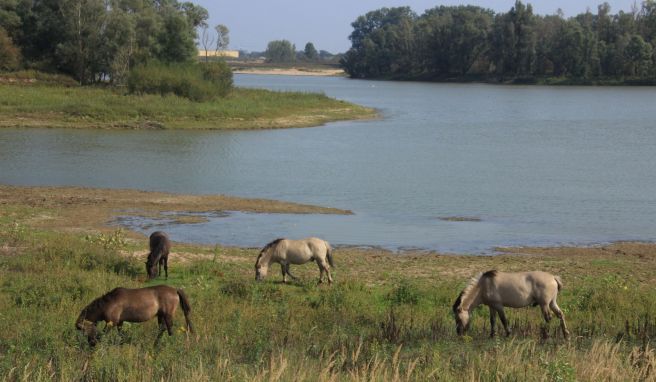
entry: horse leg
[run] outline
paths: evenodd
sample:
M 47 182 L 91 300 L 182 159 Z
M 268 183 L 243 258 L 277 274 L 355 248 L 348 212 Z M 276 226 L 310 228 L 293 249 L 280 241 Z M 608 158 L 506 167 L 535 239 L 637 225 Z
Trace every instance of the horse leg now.
M 318 265 L 320 272 L 319 282 L 317 283 L 321 284 L 323 281 L 323 279 L 324 269 L 320 261 L 317 260 L 316 263 Z
M 559 319 L 560 320 L 560 324 L 563 335 L 566 340 L 569 339 L 570 334 L 567 328 L 565 320 L 564 315 L 561 310 L 558 306 L 555 299 L 553 300 L 552 300 L 549 306 Z
M 491 338 L 495 337 L 496 317 L 497 312 L 496 311 L 492 306 L 489 307 L 490 315 L 490 322 L 491 332 L 490 336 Z
M 331 285 L 333 281 L 333 279 L 330 271 L 330 267 L 328 263 L 324 260 L 324 264 L 323 265 L 325 269 L 325 271 L 327 275 L 329 285 Z
M 548 330 L 549 328 L 549 324 L 551 320 L 551 311 L 550 313 L 549 308 L 546 304 L 540 306 L 543 316 L 545 323 L 542 328 L 542 335 L 543 339 L 547 339 L 549 336 Z
M 165 274 L 165 278 L 168 279 L 168 254 L 167 257 L 164 257 L 164 264 Z
M 508 326 L 508 322 L 504 312 L 503 307 L 499 307 L 501 308 L 497 308 L 497 311 L 501 320 L 503 326 L 506 333 L 506 336 L 510 336 L 511 332 Z
M 155 346 L 157 346 L 163 334 L 166 329 L 165 328 L 163 316 L 160 314 L 157 315 L 157 316 L 159 328 L 159 332 L 156 339 L 155 344 Z
M 173 319 L 172 315 L 168 314 L 165 314 L 164 316 L 164 320 L 169 336 L 172 336 L 173 334 Z
M 288 282 L 287 281 L 286 276 L 286 268 L 284 264 L 282 263 L 280 263 L 282 276 L 283 282 L 284 283 Z

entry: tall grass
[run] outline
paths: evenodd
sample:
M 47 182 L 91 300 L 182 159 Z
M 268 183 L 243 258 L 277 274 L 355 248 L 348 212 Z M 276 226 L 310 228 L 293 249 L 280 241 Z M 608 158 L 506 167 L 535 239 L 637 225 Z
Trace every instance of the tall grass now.
M 197 102 L 211 101 L 227 95 L 232 88 L 232 71 L 223 61 L 201 64 L 195 63 L 166 64 L 154 62 L 132 69 L 128 78 L 128 88 L 130 93 L 167 95 L 172 94 Z
M 2 219 L 0 229 L 0 380 L 214 380 L 297 381 L 514 380 L 594 381 L 603 380 L 655 380 L 656 353 L 651 342 L 656 334 L 656 295 L 635 280 L 614 278 L 612 270 L 602 276 L 571 280 L 559 300 L 575 338 L 568 342 L 561 339 L 556 322 L 550 328 L 551 339 L 541 340 L 539 311 L 530 308 L 509 310 L 514 337 L 489 339 L 487 309 L 476 310 L 468 337 L 457 337 L 449 307 L 462 285 L 449 280 L 395 279 L 379 285 L 341 275 L 332 287 L 318 286 L 314 277 L 286 286 L 273 280 L 257 283 L 253 280 L 252 261 L 256 251 L 240 251 L 245 261 L 229 262 L 207 260 L 171 266 L 170 280 L 145 281 L 143 262 L 119 254 L 136 243 L 108 239 L 122 234 L 82 236 L 37 231 Z M 153 346 L 157 331 L 156 320 L 143 324 L 126 324 L 122 334 L 109 330 L 96 348 L 91 350 L 82 336 L 73 325 L 80 310 L 93 299 L 117 286 L 138 287 L 165 282 L 185 289 L 190 298 L 196 334 L 185 333 L 182 314 L 175 317 L 175 336 L 163 338 L 158 348 Z

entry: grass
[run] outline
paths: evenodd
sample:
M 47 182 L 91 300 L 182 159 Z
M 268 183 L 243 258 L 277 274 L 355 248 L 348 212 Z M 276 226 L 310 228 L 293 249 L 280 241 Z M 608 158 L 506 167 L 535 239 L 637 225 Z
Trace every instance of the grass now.
M 238 129 L 254 129 L 317 126 L 331 121 L 372 118 L 376 116 L 374 110 L 331 98 L 322 94 L 291 92 L 277 92 L 264 90 L 235 88 L 227 97 L 216 101 L 194 102 L 175 96 L 141 95 L 128 95 L 122 90 L 88 87 L 70 87 L 41 85 L 37 84 L 13 84 L 0 86 L 0 127 L 50 127 L 95 128 Z
M 317 286 L 318 270 L 312 264 L 292 269 L 301 281 L 282 285 L 276 265 L 265 282 L 255 283 L 253 267 L 257 249 L 206 247 L 175 243 L 167 280 L 145 281 L 143 265 L 144 237 L 127 237 L 120 231 L 111 233 L 63 231 L 34 225 L 33 214 L 67 215 L 63 206 L 41 205 L 36 210 L 20 201 L 0 202 L 0 379 L 5 380 L 251 380 L 259 381 L 418 380 L 462 381 L 477 380 L 548 380 L 553 381 L 656 380 L 656 352 L 652 344 L 656 334 L 656 244 L 624 243 L 588 248 L 513 248 L 498 256 L 451 256 L 409 253 L 395 254 L 376 249 L 339 248 L 335 252 L 334 286 Z M 561 275 L 566 285 L 558 300 L 566 315 L 573 338 L 564 342 L 554 321 L 550 328 L 551 338 L 542 341 L 540 333 L 541 319 L 537 308 L 507 309 L 514 336 L 488 339 L 487 309 L 475 311 L 471 330 L 465 338 L 456 336 L 450 306 L 468 278 L 480 271 L 494 268 L 507 271 L 540 269 Z M 73 326 L 78 313 L 89 301 L 117 286 L 138 287 L 165 282 L 185 289 L 190 298 L 196 334 L 184 333 L 182 313 L 176 315 L 174 337 L 165 337 L 155 349 L 156 321 L 140 324 L 127 324 L 123 335 L 110 331 L 93 351 Z

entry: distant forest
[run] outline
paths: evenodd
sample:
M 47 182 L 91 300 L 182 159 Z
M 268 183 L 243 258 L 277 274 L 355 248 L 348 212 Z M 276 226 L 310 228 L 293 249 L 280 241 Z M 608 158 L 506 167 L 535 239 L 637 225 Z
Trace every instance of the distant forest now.
M 631 11 L 612 14 L 608 3 L 599 4 L 596 15 L 589 11 L 567 19 L 561 13 L 544 16 L 534 14 L 531 5 L 517 1 L 508 13 L 496 13 L 491 10 L 473 6 L 442 6 L 430 9 L 419 16 L 408 7 L 384 8 L 367 13 L 352 23 L 353 31 L 350 37 L 352 45 L 341 61 L 343 68 L 353 78 L 421 80 L 487 80 L 531 83 L 557 79 L 564 83 L 621 83 L 656 84 L 656 0 L 647 0 Z

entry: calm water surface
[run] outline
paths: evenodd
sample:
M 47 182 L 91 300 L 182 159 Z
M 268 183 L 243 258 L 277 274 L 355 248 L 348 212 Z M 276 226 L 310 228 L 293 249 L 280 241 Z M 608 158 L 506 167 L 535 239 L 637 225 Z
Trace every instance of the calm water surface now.
M 173 239 L 230 245 L 259 246 L 278 236 L 318 235 L 336 244 L 377 245 L 389 248 L 421 248 L 462 253 L 484 252 L 501 245 L 589 244 L 618 240 L 656 241 L 656 88 L 537 87 L 356 81 L 338 78 L 236 75 L 237 86 L 290 90 L 314 91 L 379 109 L 384 119 L 374 121 L 337 123 L 322 127 L 302 129 L 228 132 L 148 131 L 87 131 L 52 129 L 0 129 L 0 183 L 23 185 L 75 185 L 153 190 L 186 193 L 221 193 L 239 196 L 269 198 L 351 209 L 355 216 L 277 215 L 233 213 L 226 217 L 211 217 L 208 224 L 174 225 L 166 221 L 122 220 L 125 224 L 148 231 L 155 224 L 171 232 Z M 463 222 L 445 221 L 439 218 L 456 216 L 481 219 Z

